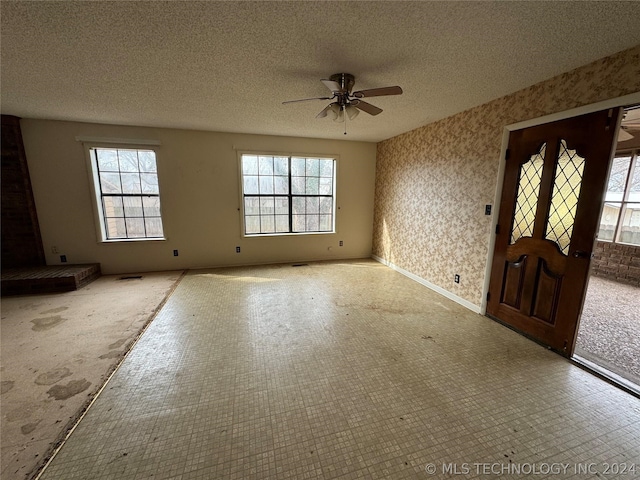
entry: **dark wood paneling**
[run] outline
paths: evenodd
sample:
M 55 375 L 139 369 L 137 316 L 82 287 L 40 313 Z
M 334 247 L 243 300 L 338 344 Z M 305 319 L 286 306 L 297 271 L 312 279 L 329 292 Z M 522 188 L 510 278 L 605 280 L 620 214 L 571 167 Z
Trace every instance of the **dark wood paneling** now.
M 1 239 L 2 244 L 1 253 L 2 268 L 7 268 L 45 265 L 45 258 L 29 174 L 26 156 L 24 150 L 20 126 L 19 118 L 2 114 L 1 121 Z

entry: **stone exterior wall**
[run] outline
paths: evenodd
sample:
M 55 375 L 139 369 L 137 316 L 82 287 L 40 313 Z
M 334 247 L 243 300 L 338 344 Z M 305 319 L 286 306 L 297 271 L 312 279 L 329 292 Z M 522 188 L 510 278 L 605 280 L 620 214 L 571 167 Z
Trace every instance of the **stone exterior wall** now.
M 608 242 L 598 241 L 595 248 L 592 264 L 592 273 L 593 275 L 640 287 L 640 246 L 627 245 Z

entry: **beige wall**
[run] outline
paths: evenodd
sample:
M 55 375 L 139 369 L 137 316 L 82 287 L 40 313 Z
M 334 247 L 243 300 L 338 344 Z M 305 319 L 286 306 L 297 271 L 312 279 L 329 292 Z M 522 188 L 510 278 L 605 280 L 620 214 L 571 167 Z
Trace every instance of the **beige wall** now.
M 60 264 L 59 254 L 66 254 L 69 263 L 100 262 L 104 273 L 121 273 L 229 265 L 304 261 L 339 258 L 358 258 L 371 256 L 376 145 L 372 143 L 323 140 L 91 124 L 70 122 L 23 119 L 21 124 L 43 241 L 48 264 Z M 242 238 L 241 227 L 237 150 L 244 150 L 307 154 L 338 155 L 336 234 L 250 238 Z M 162 210 L 166 241 L 100 243 L 96 231 L 94 207 L 83 144 L 76 140 L 76 136 L 156 140 L 162 142 L 157 151 Z M 179 249 L 179 257 L 173 257 L 173 249 Z M 241 247 L 241 254 L 235 254 L 236 245 Z M 344 241 L 344 247 L 338 246 L 340 240 Z M 60 253 L 51 252 L 55 246 Z
M 484 215 L 484 204 L 494 204 L 504 126 L 640 91 L 640 46 L 638 46 L 478 107 L 398 136 L 378 144 L 376 180 L 373 249 L 375 255 L 434 285 L 450 292 L 468 302 L 480 307 L 491 234 L 491 217 Z M 461 274 L 461 284 L 454 284 L 454 273 Z

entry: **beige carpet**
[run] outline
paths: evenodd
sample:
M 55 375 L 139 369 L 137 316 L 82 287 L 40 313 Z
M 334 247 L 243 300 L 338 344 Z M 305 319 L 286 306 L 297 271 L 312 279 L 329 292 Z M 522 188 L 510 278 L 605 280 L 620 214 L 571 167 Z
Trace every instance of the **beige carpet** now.
M 1 298 L 1 394 L 0 398 L 1 428 L 1 479 L 8 480 L 31 478 L 71 427 L 118 364 L 143 329 L 176 286 L 182 275 L 183 271 L 172 271 L 119 276 L 104 276 L 78 291 L 59 294 L 35 295 Z

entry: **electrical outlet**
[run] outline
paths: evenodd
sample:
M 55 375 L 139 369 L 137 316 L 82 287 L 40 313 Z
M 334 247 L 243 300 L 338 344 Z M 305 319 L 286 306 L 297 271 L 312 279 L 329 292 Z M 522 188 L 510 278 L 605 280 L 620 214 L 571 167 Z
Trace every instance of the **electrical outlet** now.
M 60 255 L 60 260 L 62 263 L 66 263 L 67 262 L 67 258 L 66 255 Z
M 174 249 L 173 252 L 173 256 L 179 256 L 179 251 L 176 249 Z
M 344 244 L 342 240 L 339 241 L 339 246 L 341 246 L 341 248 Z
M 241 248 L 240 246 L 236 246 L 236 253 L 241 253 Z
M 54 254 L 58 254 L 59 252 L 58 247 L 56 246 L 52 246 L 51 248 L 51 252 Z
M 458 284 L 460 283 L 460 276 L 459 274 L 455 274 L 454 277 L 454 282 Z
M 485 204 L 485 215 L 489 216 L 490 215 L 491 215 L 492 210 L 492 206 L 491 204 L 487 204 L 486 206 Z

